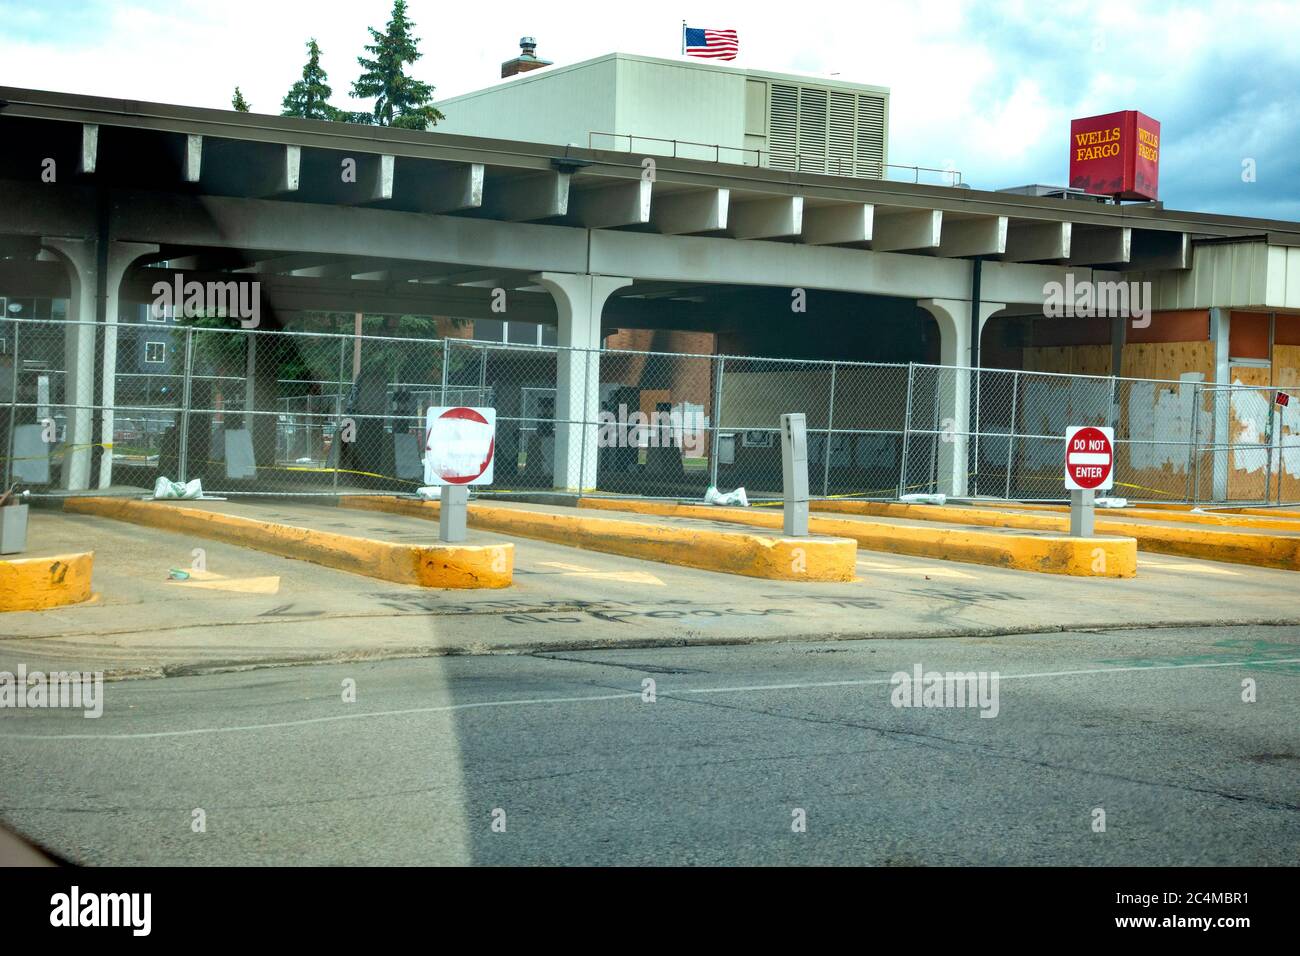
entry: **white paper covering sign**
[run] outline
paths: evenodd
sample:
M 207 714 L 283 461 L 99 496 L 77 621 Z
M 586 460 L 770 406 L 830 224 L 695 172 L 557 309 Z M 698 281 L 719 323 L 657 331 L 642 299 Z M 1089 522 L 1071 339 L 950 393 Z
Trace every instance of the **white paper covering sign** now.
M 424 467 L 425 485 L 486 485 L 492 483 L 495 445 L 495 408 L 430 407 L 426 416 Z

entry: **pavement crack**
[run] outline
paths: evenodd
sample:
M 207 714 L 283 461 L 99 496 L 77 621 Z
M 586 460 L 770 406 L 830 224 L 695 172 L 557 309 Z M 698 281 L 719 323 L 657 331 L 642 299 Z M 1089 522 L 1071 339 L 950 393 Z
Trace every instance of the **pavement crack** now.
M 657 698 L 817 725 L 836 726 L 869 731 L 921 746 L 950 751 L 954 749 L 1033 767 L 1086 775 L 1130 784 L 1211 796 L 1273 809 L 1300 811 L 1300 804 L 1212 788 L 1154 780 L 1093 768 L 1030 758 L 990 747 L 939 735 L 874 725 L 842 719 L 785 713 L 716 700 L 706 700 L 691 696 L 681 696 L 660 689 Z M 601 688 L 611 685 L 595 684 Z

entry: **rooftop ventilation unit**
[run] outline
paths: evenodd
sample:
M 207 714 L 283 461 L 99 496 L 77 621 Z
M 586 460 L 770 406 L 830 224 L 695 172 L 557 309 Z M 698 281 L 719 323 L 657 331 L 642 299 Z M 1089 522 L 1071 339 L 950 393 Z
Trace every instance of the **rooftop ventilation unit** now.
M 1036 197 L 1087 201 L 1105 203 L 1109 202 L 1109 197 L 1087 193 L 1081 189 L 1039 184 L 1004 188 L 996 191 L 1003 193 Z
M 771 168 L 883 179 L 885 159 L 885 102 L 884 97 L 814 86 L 772 83 L 770 97 L 769 147 Z

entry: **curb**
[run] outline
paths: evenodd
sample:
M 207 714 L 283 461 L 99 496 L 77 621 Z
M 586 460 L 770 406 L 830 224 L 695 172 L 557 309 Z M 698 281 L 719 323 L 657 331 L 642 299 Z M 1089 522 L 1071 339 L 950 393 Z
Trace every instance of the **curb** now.
M 405 545 L 273 523 L 193 507 L 116 498 L 83 497 L 66 499 L 64 511 L 104 517 L 179 533 L 185 533 L 387 581 L 424 587 L 465 589 L 476 588 L 503 588 L 511 585 L 513 574 L 513 545 Z
M 1292 512 L 1235 511 L 1231 513 L 1166 509 L 1139 506 L 1134 508 L 1112 509 L 1096 508 L 1097 520 L 1112 522 L 1150 520 L 1253 529 L 1300 531 L 1300 515 Z M 1023 509 L 1040 511 L 1063 515 L 1069 512 L 1069 506 L 1057 505 L 985 504 L 981 502 L 969 507 L 999 510 L 1005 508 L 1013 511 Z M 839 510 L 836 506 L 822 510 Z M 839 502 L 827 502 L 835 506 Z
M 780 538 L 702 528 L 671 527 L 617 519 L 603 519 L 469 504 L 466 521 L 473 527 L 510 535 L 545 540 L 567 546 L 707 570 L 775 580 L 834 582 L 853 581 L 856 575 L 856 544 L 850 539 Z M 341 507 L 408 515 L 433 520 L 439 515 L 439 502 L 363 496 L 343 496 L 338 500 Z
M 866 550 L 926 557 L 1027 571 L 1092 577 L 1129 578 L 1136 577 L 1136 545 L 1132 538 L 1081 538 L 994 534 L 975 530 L 910 527 L 813 515 L 808 525 L 815 533 L 851 538 Z M 587 509 L 630 511 L 638 513 L 734 522 L 762 527 L 780 527 L 784 518 L 779 512 L 696 505 L 610 499 L 583 499 L 579 506 Z M 1043 530 L 1059 530 L 1059 518 L 1041 518 Z M 868 503 L 843 502 L 851 506 Z M 898 514 L 900 518 L 918 516 Z M 1094 570 L 1099 563 L 1103 571 Z
M 1098 515 L 1094 519 L 1097 534 L 1120 535 L 1136 541 L 1137 548 L 1143 551 L 1287 570 L 1300 570 L 1300 538 L 1243 531 L 1224 531 L 1144 525 L 1137 521 Z M 1011 514 L 1000 510 L 936 505 L 916 505 L 882 502 L 833 502 L 818 504 L 818 508 L 850 513 L 911 518 L 932 521 L 944 521 L 1009 528 L 1062 531 L 1068 526 L 1067 516 Z M 1098 538 L 1103 542 L 1114 538 Z
M 32 558 L 0 560 L 0 612 L 40 610 L 80 603 L 90 599 L 94 551 Z
M 1231 509 L 1231 513 L 1250 516 L 1258 516 L 1288 519 L 1300 523 L 1300 511 L 1292 510 L 1244 507 L 1242 508 Z

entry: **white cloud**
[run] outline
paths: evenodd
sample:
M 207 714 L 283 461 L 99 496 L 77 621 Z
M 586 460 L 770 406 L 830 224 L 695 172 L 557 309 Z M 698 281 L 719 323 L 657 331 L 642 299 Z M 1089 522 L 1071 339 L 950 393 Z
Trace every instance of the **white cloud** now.
M 892 90 L 891 161 L 939 167 L 949 158 L 977 187 L 994 188 L 1025 182 L 1064 180 L 1070 118 L 1132 107 L 1160 118 L 1186 112 L 1189 104 L 1224 105 L 1226 82 L 1240 82 L 1259 61 L 1285 65 L 1300 78 L 1300 3 L 1217 0 L 1194 4 L 1102 0 L 1073 9 L 1030 3 L 887 0 L 851 5 L 839 0 L 804 0 L 796 6 L 700 0 L 689 7 L 692 25 L 738 28 L 744 66 L 827 75 L 887 86 Z M 320 41 L 338 107 L 362 108 L 347 96 L 368 27 L 384 25 L 392 0 L 302 3 L 235 0 L 214 4 L 197 0 L 119 0 L 105 10 L 103 29 L 65 30 L 69 14 L 49 6 L 42 30 L 38 7 L 25 7 L 0 60 L 0 84 L 225 108 L 237 83 L 256 111 L 276 113 L 286 89 L 300 74 L 309 35 Z M 500 63 L 516 54 L 521 34 L 537 36 L 540 55 L 561 64 L 617 50 L 663 56 L 678 54 L 680 14 L 638 4 L 540 5 L 516 0 L 469 4 L 409 0 L 424 56 L 413 71 L 447 97 L 497 82 Z M 1290 138 L 1290 154 L 1300 152 L 1294 115 L 1265 135 Z M 1166 129 L 1171 148 L 1187 143 L 1196 130 Z M 1205 70 L 1214 61 L 1239 75 L 1217 79 Z M 1275 103 L 1250 104 L 1262 122 Z

